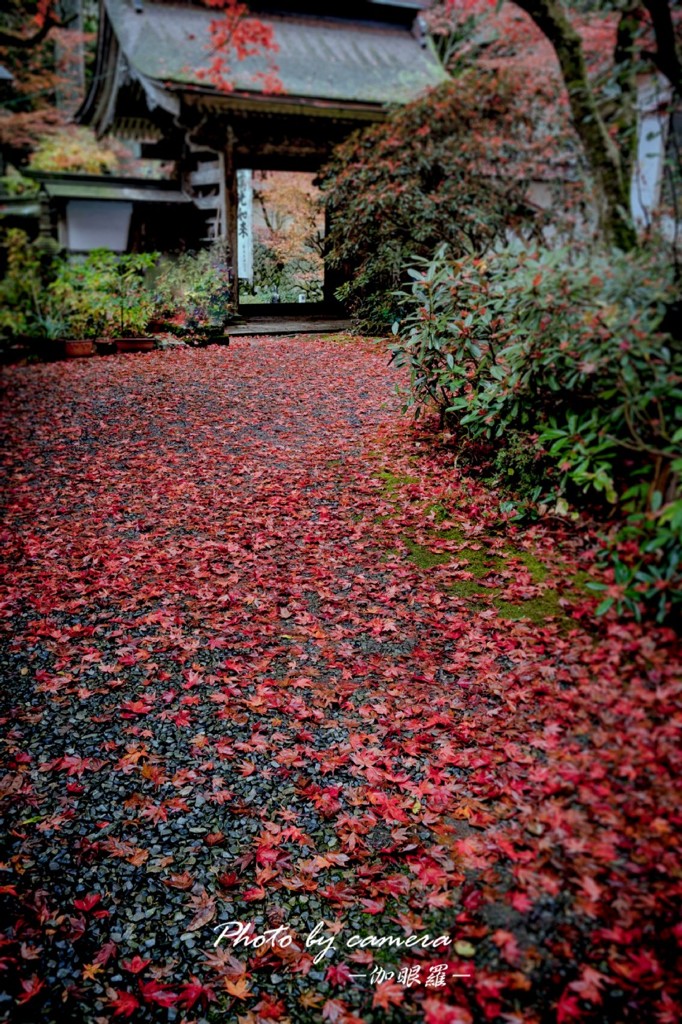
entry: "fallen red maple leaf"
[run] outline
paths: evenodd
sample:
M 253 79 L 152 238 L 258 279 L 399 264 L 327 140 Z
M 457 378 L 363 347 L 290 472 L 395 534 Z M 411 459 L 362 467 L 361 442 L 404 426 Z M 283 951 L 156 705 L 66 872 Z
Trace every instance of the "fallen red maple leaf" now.
M 39 978 L 37 974 L 33 974 L 29 979 L 20 979 L 21 992 L 17 995 L 16 1000 L 19 1005 L 23 1005 L 37 995 L 45 986 L 44 981 Z
M 141 1005 L 138 999 L 131 993 L 127 991 L 117 990 L 109 990 L 109 1004 L 114 1010 L 113 1016 L 131 1017 Z
M 391 1006 L 400 1005 L 404 999 L 404 991 L 403 986 L 391 980 L 387 980 L 376 985 L 372 1001 L 372 1008 L 380 1007 L 388 1011 Z
M 178 1004 L 182 1006 L 186 1009 L 192 1009 L 198 1002 L 205 1009 L 209 1002 L 215 1001 L 217 997 L 213 988 L 204 984 L 196 977 L 192 976 L 189 981 L 181 986 L 178 1000 Z
M 101 900 L 101 894 L 97 893 L 91 893 L 82 898 L 74 899 L 73 905 L 76 909 L 88 912 L 94 908 Z
M 171 986 L 154 980 L 151 980 L 145 983 L 139 981 L 139 990 L 145 1002 L 153 1003 L 162 1007 L 167 1008 L 172 1007 L 178 1000 L 178 994 Z
M 136 955 L 129 960 L 122 960 L 120 964 L 121 968 L 133 974 L 139 974 L 151 963 L 151 959 L 143 959 L 138 955 Z

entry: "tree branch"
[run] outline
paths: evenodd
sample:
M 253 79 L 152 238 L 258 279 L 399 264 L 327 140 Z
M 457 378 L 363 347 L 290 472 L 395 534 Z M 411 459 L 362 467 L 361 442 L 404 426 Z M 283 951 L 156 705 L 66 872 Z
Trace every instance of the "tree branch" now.
M 621 159 L 623 164 L 623 174 L 626 181 L 630 181 L 636 154 L 637 129 L 637 113 L 636 109 L 637 89 L 635 71 L 636 41 L 640 23 L 637 11 L 641 11 L 639 0 L 630 0 L 619 19 L 614 54 L 614 63 L 616 79 L 620 91 L 621 101 L 616 122 Z
M 31 48 L 40 44 L 47 36 L 52 29 L 56 27 L 63 27 L 59 19 L 54 17 L 52 10 L 49 10 L 41 26 L 30 37 L 0 29 L 0 46 L 10 48 Z

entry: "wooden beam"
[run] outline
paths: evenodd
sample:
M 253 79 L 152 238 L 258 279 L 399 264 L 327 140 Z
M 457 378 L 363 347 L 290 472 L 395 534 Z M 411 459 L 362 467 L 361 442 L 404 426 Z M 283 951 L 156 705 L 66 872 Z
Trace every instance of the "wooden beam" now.
M 234 132 L 232 127 L 228 125 L 224 159 L 225 231 L 225 236 L 229 247 L 232 276 L 231 288 L 233 301 L 236 309 L 239 301 L 238 231 L 238 181 L 234 150 Z

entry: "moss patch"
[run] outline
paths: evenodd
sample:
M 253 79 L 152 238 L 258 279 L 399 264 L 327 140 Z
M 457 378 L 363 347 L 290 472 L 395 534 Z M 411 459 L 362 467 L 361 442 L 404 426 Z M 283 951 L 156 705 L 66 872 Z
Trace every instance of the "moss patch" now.
M 428 569 L 440 564 L 444 564 L 450 561 L 453 556 L 448 553 L 435 552 L 425 546 L 418 544 L 407 537 L 403 535 L 402 539 L 408 549 L 410 558 L 418 568 Z
M 520 602 L 512 602 L 501 600 L 492 600 L 500 618 L 511 620 L 528 619 L 535 623 L 542 624 L 550 617 L 559 618 L 567 617 L 565 611 L 559 604 L 559 595 L 554 590 L 547 590 L 542 594 L 529 600 Z
M 475 598 L 480 598 L 482 594 L 490 593 L 489 588 L 484 587 L 479 580 L 462 580 L 448 586 L 446 590 L 458 597 L 474 599 Z
M 560 594 L 551 588 L 528 600 L 515 602 L 497 598 L 495 588 L 485 587 L 484 582 L 489 576 L 498 574 L 507 567 L 508 560 L 513 558 L 524 565 L 535 584 L 541 583 L 548 577 L 549 569 L 535 554 L 508 545 L 498 551 L 491 551 L 484 542 L 480 548 L 462 547 L 458 552 L 438 552 L 403 535 L 402 539 L 408 550 L 410 560 L 419 568 L 427 570 L 454 560 L 464 562 L 466 570 L 474 575 L 475 579 L 455 582 L 446 588 L 453 595 L 468 601 L 472 610 L 479 610 L 487 606 L 493 606 L 500 618 L 512 621 L 525 619 L 541 625 L 551 618 L 561 620 L 567 625 L 572 620 L 560 603 Z M 587 594 L 585 584 L 590 578 L 586 572 L 570 577 L 572 598 L 577 599 L 583 593 Z M 461 541 L 464 536 L 461 530 L 454 528 L 435 533 L 434 538 Z
M 594 593 L 588 589 L 588 584 L 595 581 L 595 576 L 585 571 L 581 570 L 568 577 L 571 585 L 571 589 L 579 591 L 585 596 L 594 596 Z
M 410 560 L 419 569 L 426 570 L 455 561 L 464 563 L 465 572 L 473 574 L 474 579 L 457 581 L 446 587 L 449 593 L 466 600 L 473 611 L 493 607 L 500 618 L 515 621 L 525 619 L 537 624 L 543 624 L 550 618 L 562 621 L 566 626 L 573 621 L 559 602 L 563 589 L 558 590 L 549 589 L 528 600 L 510 601 L 496 597 L 499 588 L 484 586 L 488 577 L 501 574 L 508 566 L 509 560 L 513 559 L 522 564 L 535 584 L 542 584 L 549 575 L 549 568 L 535 553 L 507 544 L 500 549 L 491 550 L 482 537 L 479 547 L 468 546 L 466 533 L 456 525 L 445 530 L 434 528 L 428 536 L 434 541 L 449 540 L 462 545 L 458 551 L 448 552 L 435 550 L 427 544 L 420 544 L 407 535 L 401 536 Z M 417 478 L 407 475 L 399 475 L 383 468 L 379 473 L 388 496 L 392 498 L 401 487 L 418 482 Z M 566 576 L 568 584 L 566 595 L 572 602 L 590 594 L 585 585 L 591 578 L 588 573 L 581 572 Z M 442 502 L 438 502 L 425 511 L 425 517 L 430 516 L 434 526 L 449 519 L 453 512 Z M 385 559 L 397 557 L 400 553 L 391 548 L 386 554 Z M 389 514 L 376 517 L 377 521 L 388 521 L 393 517 Z
M 534 583 L 544 582 L 548 574 L 548 567 L 542 562 L 531 552 L 515 550 L 511 548 L 504 548 L 510 555 L 514 555 L 520 559 L 527 569 Z
M 432 514 L 435 522 L 440 523 L 449 518 L 450 516 L 450 512 L 446 505 L 442 502 L 437 502 L 426 510 L 427 514 Z M 441 534 L 442 537 L 445 534 Z
M 380 470 L 379 475 L 384 482 L 387 492 L 392 495 L 403 486 L 418 483 L 418 478 L 408 475 L 397 475 L 387 470 Z

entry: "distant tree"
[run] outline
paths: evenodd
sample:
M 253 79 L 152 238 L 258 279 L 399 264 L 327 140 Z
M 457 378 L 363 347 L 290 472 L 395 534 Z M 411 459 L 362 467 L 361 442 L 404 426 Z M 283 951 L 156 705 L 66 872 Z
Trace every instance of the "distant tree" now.
M 14 75 L 13 94 L 7 98 L 0 112 L 0 144 L 7 160 L 20 165 L 25 164 L 33 150 L 48 137 L 61 133 L 80 98 L 79 89 L 73 87 L 74 78 L 82 79 L 82 73 L 74 75 L 75 64 L 83 60 L 83 41 L 93 42 L 95 22 L 84 31 L 74 21 L 59 17 L 64 4 L 56 0 L 6 0 L 0 19 L 0 62 Z M 271 93 L 282 91 L 273 57 L 277 47 L 271 27 L 249 13 L 247 5 L 239 0 L 202 0 L 217 15 L 210 23 L 210 49 L 207 53 L 208 65 L 198 74 L 220 91 L 230 91 L 233 87 L 234 62 L 259 55 L 266 55 L 266 68 L 255 76 L 262 88 Z M 66 151 L 73 148 L 73 133 L 66 133 L 61 147 Z
M 0 110 L 0 145 L 7 160 L 18 165 L 24 164 L 41 139 L 59 132 L 66 123 L 79 97 L 69 87 L 76 64 L 81 61 L 84 33 L 71 22 L 60 20 L 56 0 L 8 0 L 0 17 L 0 61 L 13 75 L 13 89 Z M 62 101 L 71 92 L 71 104 Z
M 20 2 L 20 0 L 10 0 L 3 13 L 0 25 L 0 47 L 16 49 L 29 49 L 40 45 L 46 38 L 52 29 L 61 25 L 61 21 L 56 12 L 56 0 L 38 0 L 33 5 Z M 26 25 L 27 18 L 29 22 L 28 29 Z
M 134 157 L 129 147 L 112 137 L 97 139 L 91 128 L 67 125 L 60 130 L 37 140 L 37 144 L 29 159 L 29 169 L 34 171 L 49 172 L 64 172 L 94 174 L 133 173 L 137 170 L 139 163 Z
M 312 177 L 298 172 L 282 172 L 272 175 L 267 172 L 254 172 L 254 202 L 260 210 L 262 223 L 256 227 L 256 238 L 271 249 L 279 261 L 284 263 L 309 259 L 314 255 L 320 257 L 323 244 L 324 219 L 319 206 L 319 193 L 312 182 Z

